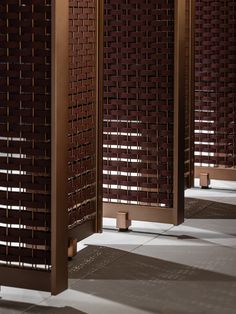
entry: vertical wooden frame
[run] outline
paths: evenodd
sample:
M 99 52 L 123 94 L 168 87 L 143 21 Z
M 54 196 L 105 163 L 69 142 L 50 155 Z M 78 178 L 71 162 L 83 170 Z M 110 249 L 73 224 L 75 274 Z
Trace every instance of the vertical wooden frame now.
M 190 188 L 194 186 L 194 109 L 194 89 L 195 81 L 194 74 L 195 70 L 194 57 L 194 36 L 195 38 L 194 29 L 195 1 L 195 0 L 187 0 L 186 3 L 186 56 L 185 75 L 186 73 L 185 82 L 186 82 L 185 89 L 185 144 L 185 189 Z
M 189 111 L 190 131 L 189 138 L 190 144 L 189 142 L 190 151 L 189 155 L 190 167 L 190 181 L 189 188 L 194 187 L 194 122 L 194 109 L 195 87 L 195 4 L 196 6 L 195 0 L 188 0 L 189 2 L 189 103 L 186 105 L 189 105 Z
M 173 224 L 181 224 L 184 220 L 184 134 L 185 96 L 185 47 L 186 35 L 185 37 L 186 23 L 186 0 L 175 0 L 175 55 L 174 84 L 174 213 Z
M 103 210 L 102 206 L 103 194 L 103 186 L 102 188 L 103 180 L 103 119 L 103 59 L 104 34 L 104 0 L 97 0 L 96 5 L 97 3 L 97 45 L 96 68 L 96 104 L 97 109 L 96 116 L 96 124 L 97 126 L 96 131 L 97 135 L 96 142 L 97 160 L 96 169 L 96 177 L 97 181 L 96 192 L 97 210 L 96 227 L 97 232 L 102 232 L 102 222 Z
M 68 285 L 67 254 L 68 229 L 67 194 L 67 182 L 68 178 L 67 171 L 67 154 L 68 149 L 67 145 L 68 103 L 68 50 L 69 20 L 69 5 L 68 0 L 53 0 L 52 3 L 52 116 L 51 120 L 52 128 L 52 141 L 51 154 L 52 158 L 51 165 L 51 183 L 52 187 L 51 198 L 51 258 L 52 262 L 51 279 L 51 290 L 52 294 L 57 294 L 66 289 Z

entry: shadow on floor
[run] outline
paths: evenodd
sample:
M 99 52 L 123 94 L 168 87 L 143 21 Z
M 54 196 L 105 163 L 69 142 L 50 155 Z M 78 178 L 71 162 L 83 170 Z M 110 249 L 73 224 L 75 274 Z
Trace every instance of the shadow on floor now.
M 56 307 L 46 306 L 36 305 L 28 303 L 18 302 L 13 301 L 3 300 L 0 299 L 0 314 L 11 314 L 22 313 L 43 314 L 87 314 L 74 308 L 66 306 L 67 307 Z
M 201 269 L 194 267 L 136 254 L 102 246 L 89 246 L 79 253 L 69 264 L 69 269 L 70 287 L 75 290 L 94 295 L 153 313 L 170 313 L 174 314 L 195 313 L 234 313 L 233 309 L 236 308 L 236 279 L 235 277 Z M 157 246 L 152 249 L 159 249 Z
M 209 219 L 236 219 L 236 207 L 235 205 L 217 202 L 206 200 L 191 198 L 185 198 L 185 218 Z
M 227 275 L 205 270 L 187 265 L 176 263 L 147 256 L 132 253 L 117 249 L 101 246 L 97 246 L 89 245 L 78 254 L 69 264 L 69 279 L 89 279 L 122 280 L 157 280 L 192 281 L 225 281 L 236 282 L 236 278 L 232 276 Z M 156 245 L 153 249 L 159 249 Z

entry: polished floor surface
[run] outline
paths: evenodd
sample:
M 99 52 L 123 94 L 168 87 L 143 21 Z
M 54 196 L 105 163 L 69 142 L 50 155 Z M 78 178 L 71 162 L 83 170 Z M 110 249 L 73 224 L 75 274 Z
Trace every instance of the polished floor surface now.
M 5 287 L 1 287 L 0 298 L 0 314 L 26 313 L 105 314 L 126 313 L 134 314 L 155 313 L 178 314 L 192 313 L 201 314 L 231 314 L 236 313 L 236 184 L 224 182 L 212 182 L 214 189 L 204 190 L 197 188 L 186 191 L 186 222 L 180 226 L 150 223 L 133 222 L 130 233 L 120 233 L 114 230 L 114 221 L 110 219 L 104 219 L 104 232 L 90 237 L 78 244 L 79 254 L 69 264 L 69 289 L 60 295 L 53 297 L 48 293 Z

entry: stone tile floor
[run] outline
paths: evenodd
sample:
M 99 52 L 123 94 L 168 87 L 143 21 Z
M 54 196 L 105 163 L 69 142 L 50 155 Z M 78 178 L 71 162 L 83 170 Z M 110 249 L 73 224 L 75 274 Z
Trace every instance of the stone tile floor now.
M 236 188 L 236 184 L 221 181 L 217 187 L 217 182 L 213 182 L 216 189 L 202 190 L 197 188 L 186 191 L 186 196 L 195 207 L 194 211 L 187 216 L 184 224 L 177 226 L 162 224 L 138 222 L 132 222 L 132 231 L 127 233 L 120 233 L 114 230 L 115 222 L 111 219 L 104 219 L 104 232 L 90 237 L 78 244 L 79 255 L 69 263 L 69 289 L 56 297 L 51 296 L 47 293 L 5 287 L 1 287 L 0 298 L 0 314 L 27 313 L 70 314 L 116 314 L 121 313 L 134 314 L 155 313 L 178 314 L 192 313 L 201 314 L 232 314 L 236 312 L 236 205 Z M 228 188 L 223 190 L 218 188 Z

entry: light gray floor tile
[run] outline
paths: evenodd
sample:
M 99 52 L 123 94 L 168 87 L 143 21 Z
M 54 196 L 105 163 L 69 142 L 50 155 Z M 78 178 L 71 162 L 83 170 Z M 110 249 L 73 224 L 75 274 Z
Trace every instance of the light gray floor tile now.
M 94 293 L 90 291 L 86 293 L 72 289 L 68 289 L 68 290 L 55 297 L 52 297 L 41 303 L 40 306 L 33 308 L 25 313 L 39 314 L 43 313 L 52 314 L 86 314 L 84 313 L 93 314 L 119 314 L 123 313 L 136 314 L 147 314 L 148 312 L 137 309 L 118 302 L 115 302 L 109 299 L 109 296 L 100 297 L 98 293 Z
M 50 297 L 49 293 L 37 291 L 7 287 L 1 287 L 0 297 L 0 314 L 14 314 L 23 313 L 26 309 L 30 308 L 36 304 L 38 304 L 44 300 L 45 300 Z
M 103 230 L 105 231 L 101 234 L 95 234 L 86 239 L 82 241 L 81 240 L 81 244 L 86 245 L 101 245 L 114 248 L 121 249 L 125 251 L 131 251 L 137 247 L 138 247 L 149 241 L 157 236 L 154 234 L 135 233 L 129 232 L 118 232 L 115 230 Z
M 230 275 L 236 277 L 236 250 L 232 248 L 217 246 L 211 244 L 207 246 L 206 245 L 198 246 L 184 246 L 178 245 L 158 246 L 158 239 L 155 241 L 151 241 L 149 244 L 136 249 L 133 252 L 135 253 L 162 259 L 164 260 L 200 268 L 201 269 L 212 271 L 219 273 Z
M 132 221 L 131 227 L 129 229 L 137 233 L 139 232 L 143 234 L 157 234 L 162 233 L 166 231 L 174 225 L 168 224 L 156 223 L 150 222 L 136 221 Z M 107 229 L 116 230 L 116 219 L 108 218 L 103 218 L 103 223 L 104 229 Z

